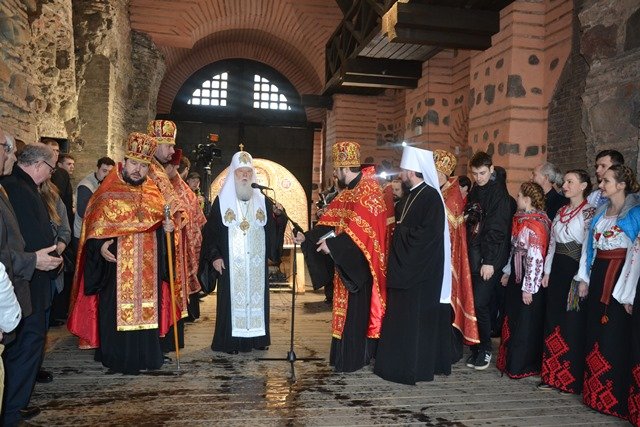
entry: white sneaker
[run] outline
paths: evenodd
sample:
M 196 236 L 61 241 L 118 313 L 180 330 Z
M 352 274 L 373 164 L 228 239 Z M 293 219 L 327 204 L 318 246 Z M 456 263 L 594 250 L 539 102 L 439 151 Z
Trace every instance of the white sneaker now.
M 475 361 L 474 365 L 474 369 L 477 370 L 483 370 L 489 367 L 491 360 L 492 356 L 491 352 L 483 351 L 478 354 L 478 356 Z

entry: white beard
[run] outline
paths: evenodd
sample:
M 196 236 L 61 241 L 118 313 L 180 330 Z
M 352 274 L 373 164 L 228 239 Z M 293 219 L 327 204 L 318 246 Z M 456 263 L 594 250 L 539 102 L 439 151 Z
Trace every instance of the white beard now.
M 243 201 L 247 201 L 250 200 L 253 194 L 253 189 L 250 182 L 247 182 L 246 184 L 241 181 L 235 181 L 235 184 L 236 194 L 239 199 Z

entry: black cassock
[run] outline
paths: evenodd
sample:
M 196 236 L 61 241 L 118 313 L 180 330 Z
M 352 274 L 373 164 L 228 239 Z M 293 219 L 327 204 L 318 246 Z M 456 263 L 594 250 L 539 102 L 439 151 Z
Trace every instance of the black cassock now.
M 395 228 L 388 261 L 387 280 L 387 308 L 382 327 L 374 369 L 374 373 L 386 380 L 411 385 L 418 381 L 432 381 L 435 374 L 450 374 L 450 340 L 451 318 L 442 307 L 440 301 L 444 264 L 444 243 L 443 236 L 445 216 L 444 207 L 440 197 L 435 189 L 423 183 L 414 189 L 400 202 L 400 220 Z
M 268 258 L 275 263 L 279 263 L 282 249 L 282 237 L 286 224 L 286 219 L 281 216 L 274 218 L 273 213 L 273 205 L 269 199 L 265 200 L 267 215 L 267 222 L 264 227 L 265 237 L 264 259 L 265 263 L 264 307 L 265 335 L 250 338 L 232 337 L 232 329 L 230 279 L 229 268 L 231 264 L 229 258 L 229 229 L 223 223 L 220 208 L 220 200 L 216 198 L 210 210 L 208 218 L 203 230 L 203 241 L 199 265 L 199 277 L 201 281 L 210 281 L 217 280 L 217 301 L 215 330 L 211 347 L 212 351 L 235 352 L 233 351 L 248 352 L 254 349 L 260 349 L 270 345 L 269 321 L 269 307 Z M 226 268 L 221 276 L 214 270 L 211 262 L 221 257 Z M 202 287 L 207 288 L 209 284 L 204 283 Z
M 113 371 L 128 374 L 138 374 L 140 370 L 157 370 L 163 365 L 163 353 L 161 348 L 158 328 L 133 331 L 117 331 L 116 317 L 117 301 L 116 286 L 117 264 L 106 261 L 102 256 L 100 252 L 102 246 L 108 239 L 91 239 L 86 241 L 84 248 L 85 254 L 84 285 L 86 295 L 98 294 L 98 314 L 100 345 L 95 354 L 95 359 Z M 159 324 L 161 323 L 162 309 L 162 278 L 167 277 L 166 246 L 163 230 L 161 226 L 156 232 L 158 244 L 158 300 Z M 117 237 L 108 249 L 117 257 Z
M 336 237 L 327 239 L 327 243 L 331 256 L 316 251 L 318 239 L 334 228 L 320 225 L 305 234 L 305 240 L 301 245 L 313 284 L 315 288 L 332 281 L 334 272 L 337 271 L 349 292 L 346 318 L 341 339 L 332 337 L 330 356 L 330 364 L 338 372 L 353 372 L 368 364 L 375 353 L 376 340 L 366 338 L 370 311 L 370 305 L 372 289 L 372 277 L 368 263 L 362 252 L 346 233 L 342 233 Z

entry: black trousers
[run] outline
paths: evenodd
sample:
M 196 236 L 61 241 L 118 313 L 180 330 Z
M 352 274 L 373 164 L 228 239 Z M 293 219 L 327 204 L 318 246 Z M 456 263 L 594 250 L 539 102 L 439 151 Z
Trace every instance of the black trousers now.
M 474 300 L 480 343 L 472 347 L 472 351 L 485 351 L 492 352 L 491 331 L 491 303 L 495 290 L 495 286 L 500 286 L 499 282 L 502 275 L 501 271 L 496 269 L 492 277 L 487 281 L 483 280 L 479 274 L 472 274 L 472 279 L 474 296 Z
M 35 384 L 36 376 L 42 362 L 44 350 L 46 331 L 46 321 L 45 311 L 38 310 L 22 320 L 16 331 L 16 338 L 5 350 L 3 356 L 5 376 L 4 403 L 3 407 L 2 426 L 12 426 L 18 424 L 21 420 L 19 410 L 27 407 Z

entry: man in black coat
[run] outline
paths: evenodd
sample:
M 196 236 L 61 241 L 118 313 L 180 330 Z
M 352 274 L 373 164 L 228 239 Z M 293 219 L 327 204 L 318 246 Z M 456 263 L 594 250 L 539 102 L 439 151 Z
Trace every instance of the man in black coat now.
M 6 369 L 5 388 L 5 404 L 2 422 L 6 427 L 19 424 L 23 418 L 21 412 L 27 408 L 38 370 L 42 361 L 46 334 L 45 313 L 51 302 L 51 278 L 48 272 L 61 265 L 63 259 L 46 255 L 56 249 L 49 216 L 38 190 L 38 186 L 51 175 L 55 159 L 53 151 L 43 144 L 32 144 L 25 147 L 10 175 L 2 177 L 0 184 L 5 192 L 0 191 L 2 201 L 0 205 L 7 232 L 7 240 L 13 248 L 14 252 L 26 252 L 35 253 L 35 266 L 33 254 L 21 254 L 19 265 L 13 271 L 15 282 L 21 284 L 28 279 L 30 283 L 30 300 L 32 313 L 23 319 L 17 328 L 15 341 L 6 348 L 3 358 Z M 2 193 L 6 193 L 10 206 L 6 202 Z M 23 238 L 24 248 L 21 248 Z
M 485 369 L 490 365 L 492 348 L 491 337 L 491 300 L 494 290 L 501 277 L 500 273 L 508 259 L 510 248 L 510 231 L 512 216 L 509 195 L 504 182 L 496 177 L 491 157 L 487 153 L 478 152 L 470 159 L 470 167 L 475 183 L 468 195 L 465 211 L 469 258 L 474 291 L 474 300 L 480 340 L 480 344 L 472 347 L 472 353 L 466 361 L 467 366 L 479 370 Z
M 556 190 L 555 185 L 563 186 L 563 176 L 559 169 L 552 163 L 546 162 L 535 167 L 532 173 L 532 181 L 538 184 L 543 188 L 545 195 L 545 210 L 549 219 L 553 221 L 554 218 L 560 208 L 568 203 L 570 201 Z

